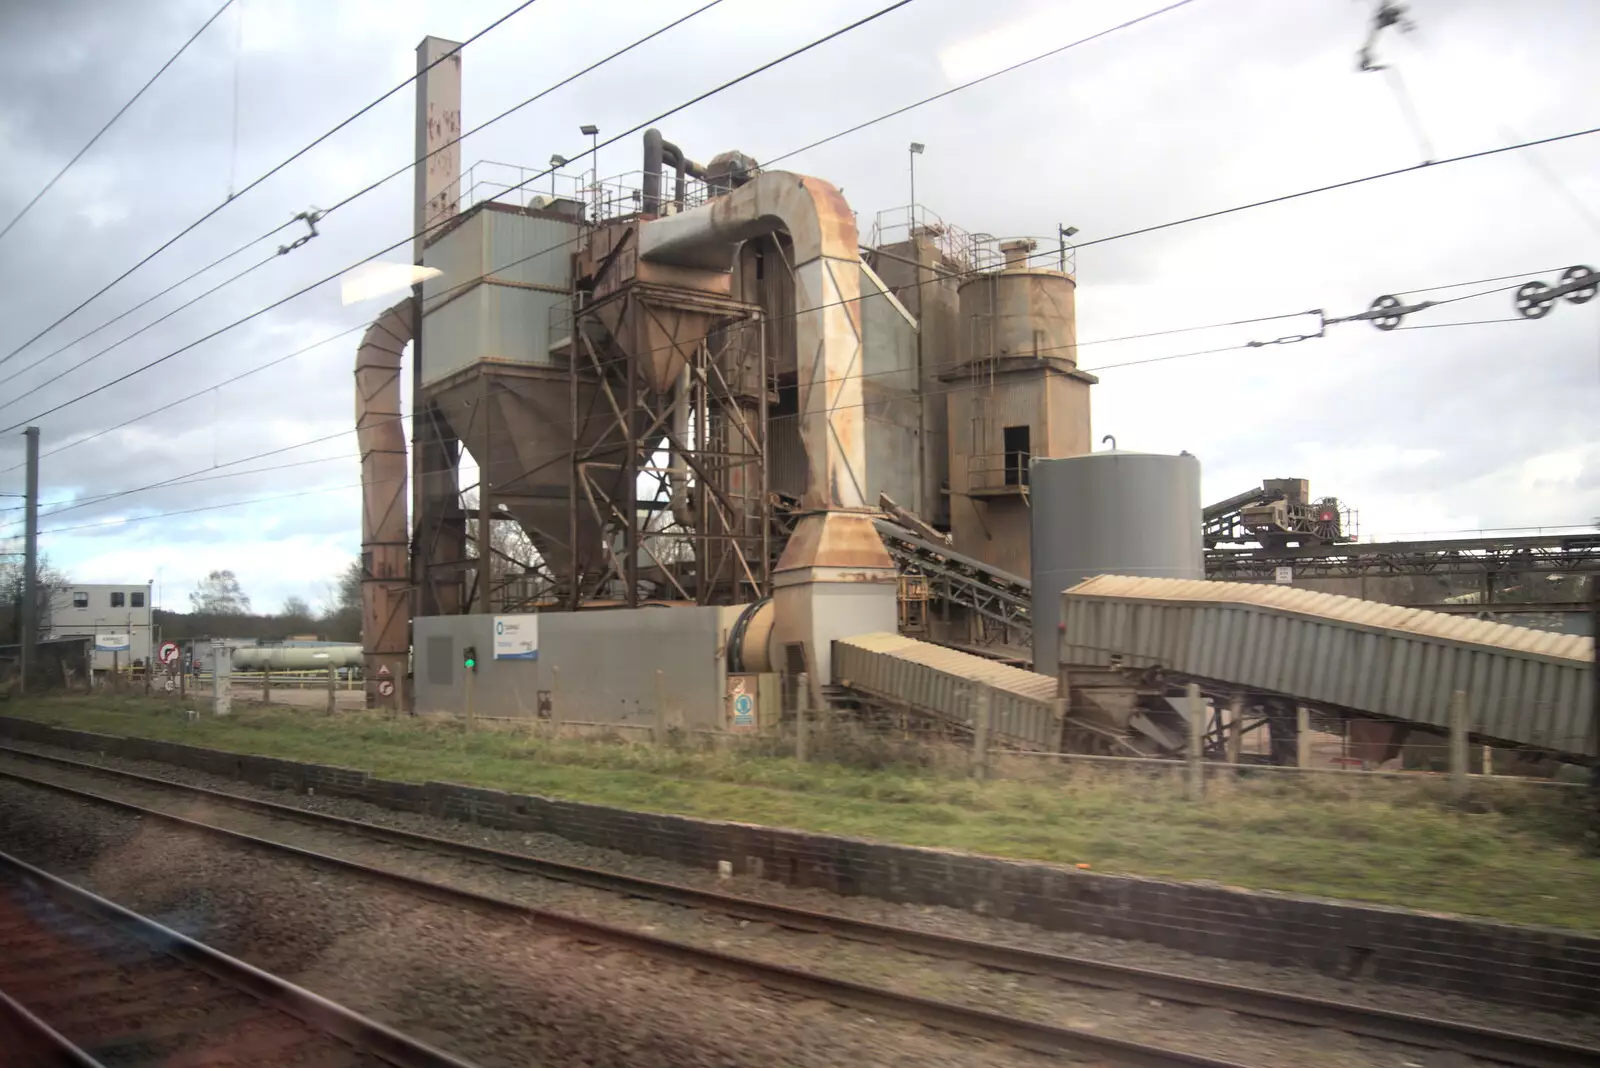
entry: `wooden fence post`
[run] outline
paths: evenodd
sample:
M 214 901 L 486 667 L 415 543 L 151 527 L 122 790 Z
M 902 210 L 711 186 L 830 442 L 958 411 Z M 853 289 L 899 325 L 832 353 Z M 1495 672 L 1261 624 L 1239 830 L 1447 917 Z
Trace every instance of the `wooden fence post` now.
M 808 757 L 808 725 L 810 701 L 809 696 L 809 681 L 806 673 L 801 673 L 796 676 L 797 683 L 796 720 L 796 759 L 800 762 L 806 762 Z
M 336 711 L 336 704 L 338 673 L 338 668 L 330 663 L 327 672 L 327 711 L 330 715 Z
M 1301 768 L 1307 768 L 1311 766 L 1311 753 L 1310 722 L 1309 709 L 1304 706 L 1298 706 L 1296 711 L 1297 719 L 1297 766 Z
M 1239 763 L 1242 751 L 1243 726 L 1245 706 L 1245 695 L 1238 690 L 1231 695 L 1229 704 L 1230 720 L 1228 727 L 1226 747 L 1226 761 L 1231 764 Z
M 989 693 L 986 687 L 978 686 L 974 699 L 973 775 L 980 781 L 986 780 L 988 771 L 988 753 L 991 709 Z
M 1206 723 L 1206 703 L 1197 683 L 1189 683 L 1186 687 L 1188 720 L 1187 771 L 1187 798 L 1192 801 L 1200 800 L 1204 793 L 1203 740 Z
M 1449 746 L 1449 778 L 1451 799 L 1458 801 L 1464 799 L 1468 792 L 1469 739 L 1468 696 L 1464 690 L 1452 693 L 1449 708 L 1450 741 Z

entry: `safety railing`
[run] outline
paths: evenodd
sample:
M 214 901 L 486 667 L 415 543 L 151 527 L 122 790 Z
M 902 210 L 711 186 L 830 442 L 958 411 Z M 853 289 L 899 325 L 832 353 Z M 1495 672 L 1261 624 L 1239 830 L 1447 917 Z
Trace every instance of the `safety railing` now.
M 1017 451 L 980 454 L 968 456 L 968 492 L 1008 493 L 1026 493 L 1029 483 L 1029 465 L 1031 458 L 1029 453 Z

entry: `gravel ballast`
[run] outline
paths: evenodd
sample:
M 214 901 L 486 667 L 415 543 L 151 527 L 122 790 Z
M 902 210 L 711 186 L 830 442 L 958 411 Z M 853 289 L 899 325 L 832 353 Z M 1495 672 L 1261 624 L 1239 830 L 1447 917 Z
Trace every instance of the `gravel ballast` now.
M 948 1000 L 1220 1056 L 1271 1063 L 1273 1054 L 1294 1047 L 1296 1063 L 1326 1065 L 1395 1064 L 1396 1045 L 1161 1003 L 1129 993 L 1100 991 L 1038 978 L 990 972 L 973 966 L 755 924 L 427 855 L 342 834 L 229 810 L 185 811 L 166 790 L 142 788 L 13 759 L 18 772 L 79 786 L 280 840 L 668 938 Z M 1531 1013 L 1413 989 L 1342 981 L 1308 972 L 1184 955 L 1164 948 L 1056 932 L 952 910 L 843 897 L 745 878 L 721 881 L 713 874 L 572 843 L 553 836 L 491 830 L 341 799 L 290 795 L 165 765 L 63 752 L 42 746 L 18 746 L 45 753 L 438 836 L 544 857 L 862 918 L 962 936 L 1351 1001 L 1587 1042 L 1600 1039 L 1600 1021 Z
M 956 1066 L 1043 1065 L 1055 1059 L 794 997 L 601 945 L 548 935 L 527 924 L 497 920 L 339 874 L 16 783 L 0 781 L 0 842 L 7 851 L 416 1037 L 485 1066 L 568 1065 L 647 1066 L 822 1065 Z

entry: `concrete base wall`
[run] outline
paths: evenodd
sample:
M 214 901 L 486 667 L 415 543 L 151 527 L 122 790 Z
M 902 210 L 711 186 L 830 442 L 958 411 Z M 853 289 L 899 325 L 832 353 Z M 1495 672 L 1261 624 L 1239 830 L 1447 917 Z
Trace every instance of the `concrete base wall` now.
M 475 646 L 478 666 L 470 681 L 470 706 L 476 716 L 531 717 L 639 728 L 679 727 L 694 730 L 722 729 L 724 712 L 726 633 L 739 609 L 711 607 L 667 607 L 538 615 L 538 659 L 494 659 L 494 617 L 488 615 L 417 617 L 414 632 L 414 681 L 417 712 L 465 714 L 469 699 L 467 674 L 461 661 L 465 646 Z
M 174 743 L 91 734 L 0 716 L 0 736 L 132 759 L 159 761 L 273 788 L 355 798 L 382 806 L 495 827 L 554 834 L 571 840 L 706 869 L 728 860 L 737 872 L 837 893 L 959 908 L 1055 929 L 1143 941 L 1210 956 L 1303 967 L 1356 979 L 1414 985 L 1551 1011 L 1589 1014 L 1600 982 L 1600 938 L 1567 932 L 1496 924 L 1339 902 L 1088 872 L 1044 864 L 857 840 L 783 829 L 647 813 L 443 783 L 404 783 L 378 779 L 358 770 L 231 753 Z

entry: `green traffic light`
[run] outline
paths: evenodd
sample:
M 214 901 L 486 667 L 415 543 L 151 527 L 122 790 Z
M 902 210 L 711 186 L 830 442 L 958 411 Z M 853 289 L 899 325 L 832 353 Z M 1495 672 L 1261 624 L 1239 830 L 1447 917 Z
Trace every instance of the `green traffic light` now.
M 474 668 L 476 663 L 475 659 L 469 658 L 465 660 L 465 667 L 470 668 Z

